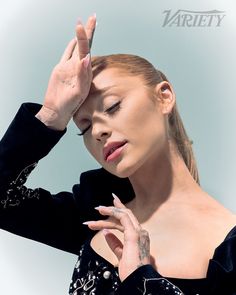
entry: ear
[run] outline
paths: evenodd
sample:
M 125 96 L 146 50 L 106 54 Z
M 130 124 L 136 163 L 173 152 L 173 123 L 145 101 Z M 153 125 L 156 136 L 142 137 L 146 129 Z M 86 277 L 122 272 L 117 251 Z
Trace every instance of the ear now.
M 176 100 L 174 91 L 170 83 L 166 81 L 161 81 L 163 82 L 158 83 L 155 88 L 156 97 L 158 101 L 160 109 L 163 114 L 170 114 L 175 104 Z

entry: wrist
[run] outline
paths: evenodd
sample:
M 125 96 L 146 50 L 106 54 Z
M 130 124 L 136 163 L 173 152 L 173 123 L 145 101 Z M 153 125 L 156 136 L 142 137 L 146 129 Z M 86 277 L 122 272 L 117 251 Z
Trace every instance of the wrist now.
M 38 119 L 49 128 L 55 130 L 61 131 L 65 130 L 66 127 L 69 121 L 69 119 L 64 118 L 61 116 L 56 112 L 48 107 L 42 106 L 42 107 L 39 111 L 35 116 Z

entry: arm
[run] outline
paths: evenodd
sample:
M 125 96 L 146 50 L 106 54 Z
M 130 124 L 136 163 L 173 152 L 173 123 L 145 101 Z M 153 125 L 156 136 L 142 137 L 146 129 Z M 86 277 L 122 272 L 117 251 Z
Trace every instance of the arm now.
M 76 228 L 79 233 L 77 247 L 82 243 L 86 235 L 80 221 L 81 214 L 80 209 L 75 203 L 76 196 L 79 200 L 80 192 L 79 186 L 75 194 L 64 192 L 54 195 L 44 189 L 38 188 L 33 190 L 24 186 L 28 176 L 42 157 L 46 156 L 63 135 L 66 131 L 56 131 L 48 128 L 34 116 L 41 106 L 34 104 L 23 104 L 8 129 L 0 143 L 0 226 L 1 228 L 11 232 L 52 246 L 69 252 L 76 253 L 77 249 L 74 245 L 73 241 L 74 237 L 71 233 Z
M 15 233 L 56 247 L 66 251 L 75 252 L 86 235 L 85 229 L 81 226 L 80 231 L 76 226 L 80 221 L 78 206 L 76 206 L 75 201 L 79 194 L 80 189 L 76 190 L 77 196 L 71 193 L 63 192 L 53 196 L 47 191 L 40 188 L 34 190 L 26 188 L 24 184 L 29 174 L 34 168 L 39 160 L 49 152 L 65 132 L 67 124 L 87 96 L 90 86 L 92 77 L 89 50 L 89 42 L 95 27 L 95 17 L 90 17 L 87 24 L 86 29 L 80 23 L 76 27 L 76 37 L 68 45 L 61 59 L 52 72 L 44 100 L 43 106 L 28 103 L 22 106 L 0 143 L 0 223 L 2 228 Z M 70 232 L 76 227 L 80 234 L 79 241 L 75 247 Z
M 102 202 L 107 205 L 112 204 L 112 199 L 111 192 L 114 191 L 124 197 L 123 201 L 129 201 L 133 196 L 133 191 L 128 179 L 120 179 L 112 175 L 103 169 L 98 169 L 82 173 L 80 180 L 80 184 L 76 184 L 73 188 L 73 192 L 63 192 L 53 195 L 49 192 L 41 188 L 33 190 L 25 186 L 26 179 L 30 173 L 41 159 L 46 156 L 65 133 L 66 131 L 56 131 L 46 127 L 35 115 L 41 107 L 41 105 L 31 103 L 27 103 L 22 105 L 0 143 L 0 228 L 24 237 L 35 240 L 68 252 L 78 254 L 78 250 L 87 237 L 93 233 L 81 223 L 89 219 L 95 220 L 99 218 L 99 214 L 93 208 Z
M 137 295 L 149 295 L 147 294 L 156 295 L 185 295 L 179 288 L 163 277 L 156 271 L 154 269 L 151 265 L 143 265 L 137 269 L 132 273 L 122 282 L 117 291 L 116 295 L 124 295 L 128 294 Z

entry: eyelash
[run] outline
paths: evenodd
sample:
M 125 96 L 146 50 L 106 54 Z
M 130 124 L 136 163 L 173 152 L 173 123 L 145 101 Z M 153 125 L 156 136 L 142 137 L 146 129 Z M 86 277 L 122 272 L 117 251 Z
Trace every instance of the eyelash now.
M 121 101 L 117 101 L 119 102 L 114 103 L 112 106 L 105 110 L 105 113 L 112 115 L 116 113 L 119 109 L 120 111 L 120 107 Z M 81 133 L 77 134 L 80 136 L 84 135 L 86 132 L 87 131 L 88 131 L 91 126 L 90 124 L 88 127 L 84 129 Z

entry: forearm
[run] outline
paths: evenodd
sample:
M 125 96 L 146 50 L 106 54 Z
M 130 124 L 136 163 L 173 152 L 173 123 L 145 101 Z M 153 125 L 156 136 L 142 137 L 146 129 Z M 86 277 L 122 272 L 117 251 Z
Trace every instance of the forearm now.
M 3 196 L 10 183 L 16 179 L 25 168 L 34 164 L 49 153 L 49 152 L 65 132 L 66 131 L 55 131 L 48 128 L 34 116 L 41 107 L 40 105 L 29 103 L 27 104 L 23 104 L 16 115 L 2 139 L 0 143 L 0 198 L 3 198 Z
M 27 178 L 40 159 L 47 155 L 63 135 L 65 131 L 56 131 L 48 128 L 34 116 L 42 106 L 40 105 L 27 103 L 22 105 L 0 143 L 0 228 L 21 236 L 38 241 L 69 252 L 75 253 L 77 245 L 72 244 L 74 237 L 69 233 L 80 227 L 77 223 L 79 215 L 73 196 L 71 192 L 63 192 L 53 195 L 48 191 L 42 188 L 38 188 L 32 189 L 25 186 Z M 77 230 L 81 233 L 78 238 L 78 243 L 82 243 L 84 234 L 82 230 Z

